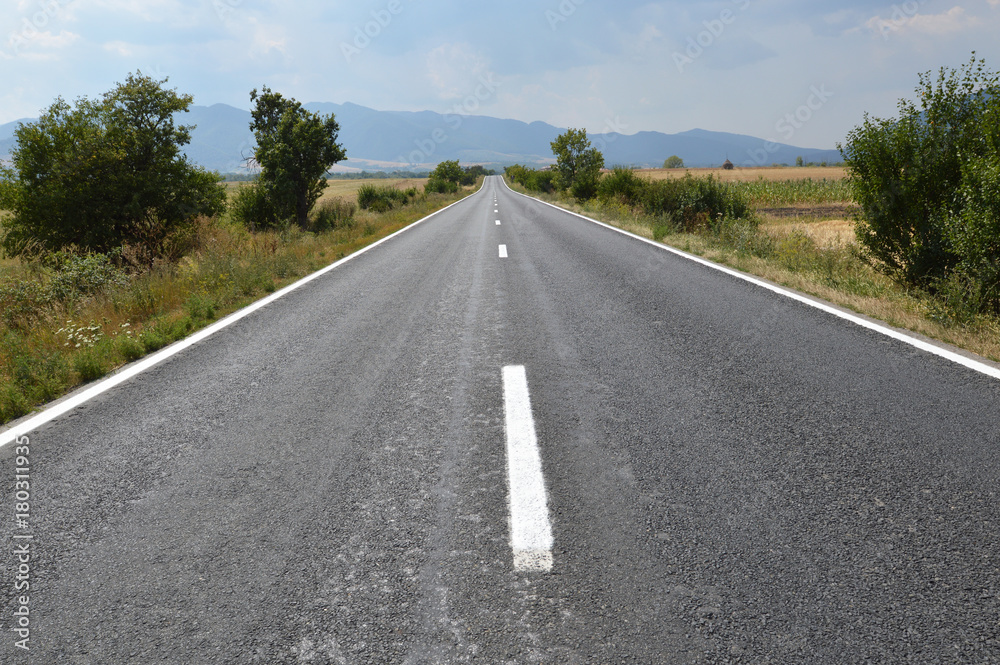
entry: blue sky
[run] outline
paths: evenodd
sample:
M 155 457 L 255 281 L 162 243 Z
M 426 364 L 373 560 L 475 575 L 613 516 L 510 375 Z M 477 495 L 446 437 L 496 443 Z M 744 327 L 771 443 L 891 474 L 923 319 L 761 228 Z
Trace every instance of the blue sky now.
M 919 72 L 964 64 L 975 50 L 993 70 L 1000 70 L 1000 0 L 961 2 L 938 0 L 811 2 L 792 0 L 742 0 L 646 2 L 583 0 L 482 2 L 391 0 L 4 0 L 0 18 L 0 123 L 36 115 L 57 97 L 99 96 L 136 69 L 169 80 L 169 87 L 194 95 L 196 104 L 224 103 L 248 109 L 250 90 L 264 85 L 302 101 L 352 102 L 382 110 L 452 110 L 601 131 L 658 131 L 673 133 L 696 128 L 748 134 L 805 147 L 832 148 L 868 113 L 893 116 L 899 97 L 912 97 Z

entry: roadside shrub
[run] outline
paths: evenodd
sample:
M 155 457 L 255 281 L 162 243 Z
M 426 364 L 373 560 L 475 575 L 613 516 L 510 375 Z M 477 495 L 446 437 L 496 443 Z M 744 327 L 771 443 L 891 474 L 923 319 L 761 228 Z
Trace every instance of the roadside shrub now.
M 683 178 L 648 182 L 641 193 L 641 205 L 646 214 L 656 217 L 667 216 L 682 230 L 688 232 L 708 229 L 710 224 L 722 219 L 753 219 L 752 209 L 746 199 L 740 192 L 713 178 L 695 178 L 688 174 Z
M 118 254 L 105 254 L 91 253 L 82 255 L 60 252 L 50 259 L 56 270 L 48 286 L 51 298 L 55 300 L 67 301 L 95 293 L 107 287 L 128 285 L 128 275 L 112 263 Z
M 640 177 L 631 168 L 614 167 L 610 173 L 604 175 L 600 180 L 597 186 L 596 196 L 603 204 L 613 200 L 619 201 L 630 207 L 636 207 L 640 202 L 644 191 L 649 182 Z
M 0 310 L 4 324 L 10 329 L 26 329 L 46 311 L 52 303 L 50 292 L 39 280 L 12 280 L 0 284 Z
M 357 207 L 354 203 L 340 198 L 334 198 L 321 203 L 314 212 L 311 225 L 313 231 L 321 232 L 330 230 L 348 225 L 355 215 Z
M 946 235 L 959 259 L 955 269 L 956 277 L 946 289 L 949 294 L 956 294 L 956 283 L 965 286 L 959 292 L 964 293 L 970 307 L 976 311 L 1000 314 L 1000 159 L 978 158 L 969 161 L 963 168 L 960 196 L 962 211 L 948 219 Z
M 87 382 L 95 380 L 104 376 L 108 370 L 108 363 L 101 349 L 95 348 L 90 348 L 82 351 L 73 356 L 73 367 L 83 381 Z
M 0 310 L 4 324 L 11 329 L 24 329 L 51 313 L 60 305 L 74 302 L 81 298 L 93 295 L 111 288 L 125 286 L 129 283 L 128 275 L 113 264 L 116 254 L 107 255 L 94 253 L 79 255 L 63 252 L 50 255 L 38 277 L 20 280 L 8 280 L 0 284 Z
M 166 236 L 201 214 L 212 216 L 224 210 L 225 192 L 219 185 L 219 177 L 190 163 L 181 148 L 190 142 L 192 127 L 175 125 L 176 113 L 188 110 L 194 98 L 163 88 L 165 82 L 135 73 L 97 100 L 80 99 L 73 107 L 59 97 L 36 121 L 19 124 L 9 161 L 0 165 L 0 208 L 12 213 L 4 220 L 2 243 L 8 254 L 33 256 L 73 246 L 104 253 L 128 243 L 142 248 L 147 255 L 156 258 Z
M 365 183 L 358 189 L 358 205 L 360 209 L 380 213 L 389 211 L 398 205 L 404 205 L 409 202 L 411 198 L 417 195 L 416 189 L 401 190 L 390 186 L 378 186 Z M 457 186 L 454 191 L 457 191 Z
M 240 187 L 230 204 L 230 209 L 233 219 L 252 231 L 274 229 L 279 229 L 288 225 L 289 220 L 280 218 L 277 210 L 268 194 L 264 185 L 260 181 L 256 181 L 251 184 Z
M 599 174 L 588 173 L 584 173 L 578 175 L 569 188 L 572 195 L 580 201 L 585 201 L 596 197 L 598 186 L 598 178 Z
M 431 177 L 425 185 L 424 190 L 427 193 L 439 193 L 450 194 L 458 191 L 459 185 L 457 182 Z
M 863 210 L 856 232 L 870 262 L 902 284 L 933 290 L 957 268 L 971 270 L 973 275 L 990 269 L 978 259 L 962 255 L 979 244 L 980 231 L 989 225 L 982 217 L 998 205 L 988 200 L 996 194 L 972 195 L 971 182 L 987 183 L 991 176 L 984 160 L 1000 160 L 999 127 L 1000 86 L 997 74 L 987 71 L 983 60 L 978 61 L 974 58 L 959 70 L 941 69 L 936 81 L 929 72 L 920 75 L 918 88 L 919 106 L 907 100 L 899 101 L 899 118 L 890 119 L 864 118 L 863 124 L 851 131 L 841 151 L 850 170 L 849 180 L 854 198 Z
M 548 193 L 555 192 L 558 173 L 552 170 L 547 169 L 543 170 L 537 170 L 519 165 L 514 165 L 505 169 L 505 175 L 512 181 L 521 185 L 530 191 L 536 191 Z

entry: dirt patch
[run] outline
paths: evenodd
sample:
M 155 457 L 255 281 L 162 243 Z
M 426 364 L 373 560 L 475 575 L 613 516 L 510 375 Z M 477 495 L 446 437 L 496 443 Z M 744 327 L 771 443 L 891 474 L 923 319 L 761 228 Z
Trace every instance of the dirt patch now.
M 798 218 L 825 219 L 853 219 L 860 211 L 860 207 L 854 203 L 816 204 L 803 204 L 771 208 L 758 208 L 757 212 L 763 217 L 768 218 L 793 221 Z

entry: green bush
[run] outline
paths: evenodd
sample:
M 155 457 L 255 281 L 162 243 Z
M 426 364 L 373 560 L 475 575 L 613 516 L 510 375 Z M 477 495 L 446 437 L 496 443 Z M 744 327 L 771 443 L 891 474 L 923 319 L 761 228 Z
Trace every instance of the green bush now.
M 650 181 L 641 178 L 631 168 L 614 167 L 610 173 L 604 175 L 598 184 L 596 193 L 597 197 L 603 204 L 613 200 L 618 201 L 632 207 L 639 205 L 646 187 Z
M 44 284 L 37 280 L 30 279 L 26 280 L 10 280 L 0 285 L 0 310 L 4 324 L 10 329 L 25 329 L 40 317 L 52 304 L 51 294 Z
M 318 232 L 326 231 L 342 227 L 349 226 L 357 210 L 357 206 L 352 202 L 339 198 L 335 198 L 322 202 L 315 211 L 311 223 L 312 230 Z
M 444 181 L 453 183 L 457 186 L 463 183 L 466 178 L 466 173 L 461 167 L 458 160 L 451 160 L 439 163 L 430 175 L 430 179 Z
M 250 230 L 257 230 L 280 229 L 290 224 L 290 219 L 281 217 L 267 192 L 265 184 L 258 180 L 251 184 L 240 187 L 229 206 L 232 218 Z
M 92 381 L 102 377 L 107 373 L 108 369 L 107 361 L 101 349 L 97 348 L 89 348 L 76 353 L 72 358 L 73 367 L 84 382 Z
M 381 213 L 389 211 L 398 205 L 404 205 L 417 195 L 416 188 L 402 190 L 389 186 L 378 186 L 365 183 L 358 189 L 358 205 L 360 209 Z
M 722 219 L 741 219 L 750 220 L 754 218 L 751 207 L 746 199 L 739 191 L 712 177 L 696 178 L 687 173 L 684 178 L 672 179 L 648 182 L 641 193 L 640 205 L 646 214 L 655 217 L 665 217 L 671 220 L 681 229 L 688 232 L 707 229 Z
M 163 83 L 137 73 L 98 100 L 80 99 L 74 107 L 59 98 L 34 122 L 22 123 L 15 132 L 16 143 L 8 166 L 0 165 L 0 208 L 12 212 L 4 221 L 2 243 L 10 255 L 39 255 L 73 246 L 89 251 L 107 252 L 127 244 L 139 247 L 144 257 L 158 257 L 164 239 L 200 215 L 215 215 L 224 209 L 225 193 L 218 183 L 219 177 L 190 163 L 180 149 L 190 141 L 190 127 L 174 125 L 174 115 L 187 110 L 194 98 L 162 88 Z
M 425 185 L 424 190 L 427 193 L 440 193 L 449 194 L 458 192 L 459 185 L 457 182 L 431 177 Z
M 552 170 L 537 170 L 519 165 L 513 165 L 505 169 L 505 174 L 511 181 L 519 184 L 531 191 L 536 191 L 548 193 L 555 192 L 558 173 Z
M 990 164 L 1000 160 L 998 76 L 974 58 L 959 70 L 941 69 L 936 81 L 929 72 L 921 75 L 918 84 L 919 105 L 901 99 L 898 119 L 864 118 L 863 124 L 851 131 L 841 151 L 850 170 L 849 180 L 854 198 L 862 209 L 862 219 L 857 228 L 858 239 L 872 263 L 902 284 L 933 289 L 960 266 L 985 277 L 990 268 L 981 262 L 982 251 L 973 251 L 979 258 L 963 255 L 975 246 L 987 249 L 990 243 L 980 231 L 991 225 L 982 217 L 995 208 L 994 194 L 973 194 L 976 184 L 987 185 L 990 178 Z
M 115 287 L 126 286 L 129 282 L 127 274 L 113 264 L 117 254 L 106 255 L 94 253 L 79 255 L 63 252 L 58 252 L 49 256 L 38 277 L 21 280 L 10 280 L 0 283 L 0 310 L 4 324 L 11 329 L 24 329 L 53 311 L 56 307 Z
M 126 286 L 129 282 L 127 274 L 113 264 L 118 255 L 92 253 L 81 255 L 59 252 L 50 259 L 56 270 L 48 286 L 52 298 L 63 301 L 72 300 L 78 297 L 93 294 L 111 286 Z
M 1000 158 L 973 158 L 963 166 L 961 194 L 962 211 L 949 219 L 946 235 L 959 259 L 955 271 L 959 276 L 958 281 L 964 283 L 967 297 L 973 310 L 1000 314 Z M 948 286 L 950 294 L 955 292 L 954 283 Z

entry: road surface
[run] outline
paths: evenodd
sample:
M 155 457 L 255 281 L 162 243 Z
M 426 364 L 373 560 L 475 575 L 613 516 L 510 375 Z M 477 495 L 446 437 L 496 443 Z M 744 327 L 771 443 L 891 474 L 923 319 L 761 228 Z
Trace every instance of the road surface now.
M 3 663 L 784 663 L 1000 663 L 1000 418 L 1000 381 L 888 337 L 509 191 L 497 177 L 476 194 L 286 295 L 0 450 L 4 495 L 0 659 Z M 17 469 L 30 478 L 29 519 L 17 523 Z

